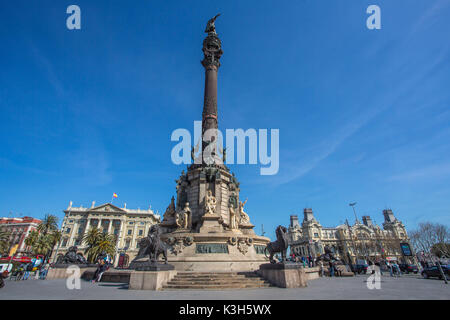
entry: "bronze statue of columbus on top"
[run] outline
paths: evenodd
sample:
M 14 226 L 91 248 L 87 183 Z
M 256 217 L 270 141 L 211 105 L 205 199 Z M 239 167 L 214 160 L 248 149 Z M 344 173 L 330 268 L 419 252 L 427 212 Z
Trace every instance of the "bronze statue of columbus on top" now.
M 215 27 L 215 21 L 220 15 L 220 13 L 214 17 L 210 19 L 207 23 L 206 30 L 205 28 L 205 33 L 212 33 L 216 34 Z

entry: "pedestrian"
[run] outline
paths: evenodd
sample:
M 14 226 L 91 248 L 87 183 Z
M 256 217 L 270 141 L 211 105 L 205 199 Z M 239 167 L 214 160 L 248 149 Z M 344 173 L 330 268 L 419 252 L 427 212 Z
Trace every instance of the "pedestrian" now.
M 24 266 L 26 266 L 22 263 L 18 268 L 16 273 L 16 277 L 15 279 L 16 281 L 21 280 L 23 276 L 25 271 Z
M 398 264 L 396 262 L 394 265 L 396 272 L 397 276 L 400 277 L 401 277 L 401 271 Z
M 96 271 L 94 274 L 94 280 L 93 278 L 92 282 L 100 282 L 101 280 L 101 278 L 104 272 L 110 268 L 104 258 L 99 261 L 99 266 L 98 266 Z
M 41 269 L 39 273 L 39 279 L 44 280 L 45 280 L 48 272 L 49 266 L 50 265 L 44 266 L 46 265 L 42 265 Z
M 332 261 L 330 261 L 329 264 L 330 273 L 330 277 L 333 277 L 334 275 L 334 270 L 335 272 L 334 267 L 334 265 Z
M 27 263 L 29 264 L 26 264 L 25 268 L 25 272 L 22 280 L 28 280 L 31 270 L 32 272 L 33 267 L 32 263 Z
M 324 268 L 322 260 L 320 260 L 319 264 L 320 272 L 320 276 L 323 277 L 324 277 Z
M 391 264 L 388 260 L 386 263 L 386 264 L 388 268 L 390 273 L 390 277 L 393 277 L 393 271 L 392 262 Z

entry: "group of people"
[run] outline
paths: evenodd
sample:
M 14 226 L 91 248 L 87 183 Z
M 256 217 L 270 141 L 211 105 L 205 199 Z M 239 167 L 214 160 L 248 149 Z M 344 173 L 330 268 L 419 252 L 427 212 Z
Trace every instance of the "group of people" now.
M 400 277 L 402 274 L 402 272 L 399 266 L 395 261 L 393 262 L 386 261 L 386 265 L 390 273 L 391 278 L 392 277 L 397 276 L 395 277 Z
M 0 275 L 0 288 L 3 288 L 5 286 L 4 279 L 10 278 L 12 281 L 13 277 L 15 281 L 24 280 L 28 280 L 33 272 L 34 272 L 33 276 L 37 279 L 45 279 L 48 271 L 48 265 L 46 268 L 43 262 L 43 258 L 33 258 L 30 262 L 21 264 L 10 273 L 8 269 L 4 270 Z
M 341 270 L 337 268 L 337 261 L 330 261 L 326 264 L 328 265 L 329 276 L 332 277 L 337 276 L 341 276 L 342 272 Z M 325 270 L 326 266 L 322 260 L 319 260 L 318 264 L 320 273 L 320 276 L 323 277 L 325 276 Z

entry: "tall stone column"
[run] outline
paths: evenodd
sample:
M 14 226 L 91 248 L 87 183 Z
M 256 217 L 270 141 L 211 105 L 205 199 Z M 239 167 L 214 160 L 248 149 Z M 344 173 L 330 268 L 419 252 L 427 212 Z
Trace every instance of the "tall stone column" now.
M 211 19 L 205 32 L 209 33 L 203 42 L 203 47 L 204 59 L 202 60 L 202 64 L 205 69 L 205 80 L 204 103 L 202 118 L 202 152 L 204 152 L 209 143 L 217 141 L 218 118 L 217 105 L 217 86 L 218 70 L 220 66 L 220 58 L 223 52 L 221 48 L 221 42 L 215 30 L 214 22 L 217 17 Z M 210 164 L 214 158 L 214 153 L 212 153 L 213 159 L 203 156 L 203 163 Z

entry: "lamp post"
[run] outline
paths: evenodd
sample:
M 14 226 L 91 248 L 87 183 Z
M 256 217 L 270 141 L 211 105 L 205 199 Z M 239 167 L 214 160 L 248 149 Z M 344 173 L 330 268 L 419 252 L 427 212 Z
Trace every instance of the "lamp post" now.
M 354 203 L 350 203 L 349 206 L 351 206 L 353 210 L 355 217 L 355 221 L 358 222 L 358 220 L 354 206 L 358 203 L 355 202 Z
M 351 228 L 348 222 L 348 219 L 346 219 L 346 223 L 349 230 L 349 233 L 351 241 L 353 246 L 353 250 L 355 255 L 355 259 L 356 261 L 357 257 L 356 249 L 352 233 Z M 351 266 L 349 267 L 352 267 L 353 263 L 350 258 L 350 262 Z

